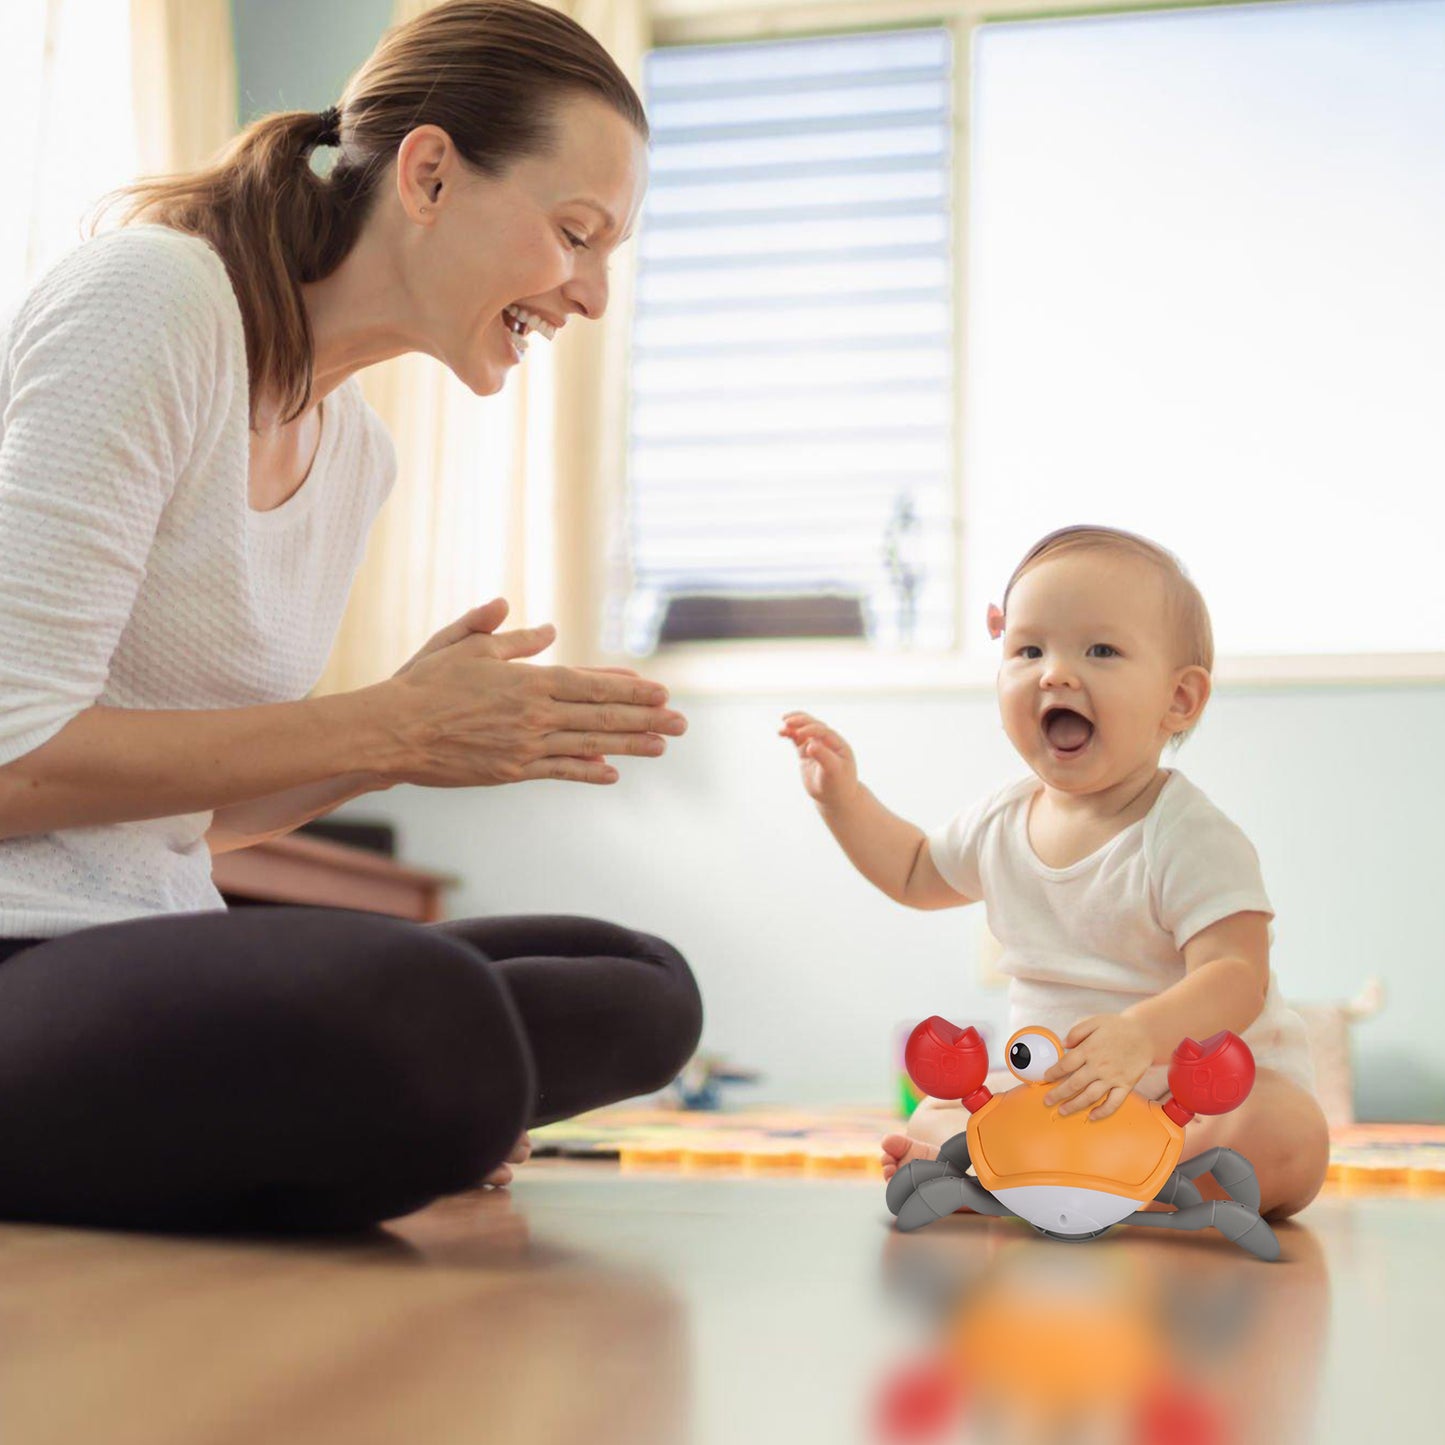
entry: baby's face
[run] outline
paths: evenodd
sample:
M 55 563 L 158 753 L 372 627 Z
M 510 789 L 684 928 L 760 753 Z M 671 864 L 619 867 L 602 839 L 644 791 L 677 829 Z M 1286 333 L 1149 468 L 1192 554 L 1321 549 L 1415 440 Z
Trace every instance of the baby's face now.
M 1169 623 L 1165 581 L 1145 559 L 1103 551 L 1080 551 L 1049 558 L 1019 579 L 1009 595 L 998 688 L 1004 728 L 1019 754 L 1045 783 L 1063 792 L 1082 794 L 1100 792 L 1157 763 L 1163 745 L 1176 727 L 1169 726 L 1171 705 L 1181 672 L 1174 630 Z

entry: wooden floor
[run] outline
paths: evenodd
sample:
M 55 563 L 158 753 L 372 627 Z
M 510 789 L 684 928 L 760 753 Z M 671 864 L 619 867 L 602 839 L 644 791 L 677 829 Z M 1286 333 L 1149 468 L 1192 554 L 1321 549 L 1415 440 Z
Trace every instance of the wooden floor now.
M 911 1237 L 890 1231 L 879 1185 L 872 1181 L 625 1174 L 608 1164 L 534 1161 L 510 1190 L 448 1199 L 371 1237 L 319 1244 L 178 1240 L 21 1226 L 0 1226 L 0 1437 L 6 1445 L 237 1445 L 495 1442 L 761 1445 L 868 1441 L 891 1380 L 926 1367 L 947 1387 L 936 1400 L 967 1399 L 944 1440 L 1060 1440 L 1059 1421 L 1095 1426 L 1093 1440 L 1135 1440 L 1142 1400 L 1177 1423 L 1159 1441 L 1396 1442 L 1440 1439 L 1443 1198 L 1326 1195 L 1282 1235 L 1287 1264 L 1259 1265 L 1214 1236 L 1119 1234 L 1089 1245 L 1051 1244 L 1014 1223 L 959 1216 Z

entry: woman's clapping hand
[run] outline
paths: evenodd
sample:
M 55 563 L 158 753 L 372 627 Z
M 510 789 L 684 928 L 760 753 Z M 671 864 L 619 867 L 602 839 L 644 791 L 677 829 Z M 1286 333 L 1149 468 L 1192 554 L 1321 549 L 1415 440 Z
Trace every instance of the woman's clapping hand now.
M 431 638 L 382 688 L 389 711 L 388 722 L 402 744 L 403 759 L 394 780 L 436 787 L 482 786 L 545 778 L 601 784 L 615 782 L 619 774 L 605 759 L 614 755 L 659 756 L 666 748 L 665 737 L 685 732 L 686 718 L 666 706 L 666 689 L 628 670 L 538 666 L 524 661 L 551 646 L 556 630 L 549 625 L 497 633 L 508 612 L 506 601 L 498 599 L 472 611 Z

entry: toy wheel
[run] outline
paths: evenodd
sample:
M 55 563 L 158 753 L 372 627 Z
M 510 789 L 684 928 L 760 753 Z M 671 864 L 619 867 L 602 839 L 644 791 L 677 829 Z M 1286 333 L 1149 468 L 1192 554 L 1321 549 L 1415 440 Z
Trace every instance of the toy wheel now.
M 1082 1234 L 1066 1234 L 1053 1232 L 1040 1226 L 1035 1225 L 1036 1232 L 1049 1239 L 1066 1243 L 1086 1242 L 1097 1238 L 1107 1233 L 1113 1226 L 1107 1226 L 1091 1232 Z

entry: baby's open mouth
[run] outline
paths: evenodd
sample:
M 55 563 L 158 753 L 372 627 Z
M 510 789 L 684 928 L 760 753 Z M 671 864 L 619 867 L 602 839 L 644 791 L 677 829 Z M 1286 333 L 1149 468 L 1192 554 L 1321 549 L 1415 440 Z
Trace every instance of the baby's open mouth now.
M 1087 745 L 1094 733 L 1094 724 L 1082 715 L 1068 708 L 1056 708 L 1050 710 L 1043 719 L 1043 731 L 1051 747 L 1056 751 L 1063 754 L 1077 753 Z

